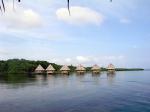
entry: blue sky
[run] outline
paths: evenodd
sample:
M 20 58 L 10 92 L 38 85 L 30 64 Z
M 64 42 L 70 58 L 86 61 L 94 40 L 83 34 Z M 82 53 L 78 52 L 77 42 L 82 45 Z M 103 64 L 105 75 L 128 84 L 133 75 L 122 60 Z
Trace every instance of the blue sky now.
M 71 16 L 69 16 L 66 6 L 66 0 L 31 0 L 25 0 L 20 4 L 16 3 L 15 7 L 15 11 L 13 11 L 12 6 L 12 1 L 8 0 L 6 13 L 0 14 L 0 59 L 21 58 L 29 59 L 34 60 L 46 60 L 50 62 L 54 62 L 60 64 L 71 64 L 75 65 L 82 64 L 86 66 L 92 65 L 96 63 L 102 66 L 106 66 L 110 63 L 112 63 L 118 67 L 139 67 L 150 68 L 150 52 L 150 14 L 149 9 L 150 1 L 146 0 L 114 0 L 112 3 L 107 0 L 71 0 Z

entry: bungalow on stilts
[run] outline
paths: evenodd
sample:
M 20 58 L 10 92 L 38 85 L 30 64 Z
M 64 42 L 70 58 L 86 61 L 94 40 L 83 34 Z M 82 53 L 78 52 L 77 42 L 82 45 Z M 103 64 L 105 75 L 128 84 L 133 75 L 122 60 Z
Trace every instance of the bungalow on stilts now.
M 115 66 L 113 64 L 109 64 L 107 68 L 108 72 L 113 73 L 115 72 Z
M 54 67 L 50 64 L 47 68 L 46 70 L 47 74 L 54 74 L 55 72 L 55 71 Z
M 95 64 L 91 69 L 93 74 L 99 74 L 101 69 L 99 66 Z
M 35 73 L 40 74 L 44 73 L 45 71 L 45 69 L 40 65 L 39 64 L 35 70 Z
M 78 74 L 83 74 L 87 71 L 86 70 L 82 65 L 78 65 L 80 66 L 77 66 L 76 71 Z
M 61 74 L 69 74 L 70 70 L 70 68 L 66 65 L 62 66 L 62 68 L 60 70 Z

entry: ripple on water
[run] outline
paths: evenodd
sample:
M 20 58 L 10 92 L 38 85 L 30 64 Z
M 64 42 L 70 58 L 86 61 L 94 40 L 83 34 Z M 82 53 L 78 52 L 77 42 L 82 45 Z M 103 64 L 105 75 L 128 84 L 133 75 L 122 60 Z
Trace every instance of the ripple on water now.
M 104 72 L 99 75 L 94 75 L 90 74 L 80 75 L 73 74 L 68 76 L 59 76 L 61 75 L 53 76 L 36 76 L 31 79 L 27 77 L 21 81 L 20 78 L 0 78 L 0 112 L 34 112 L 32 111 L 39 112 L 150 112 L 150 86 L 149 88 L 150 82 L 150 71 L 142 72 L 118 72 L 114 75 L 108 74 Z

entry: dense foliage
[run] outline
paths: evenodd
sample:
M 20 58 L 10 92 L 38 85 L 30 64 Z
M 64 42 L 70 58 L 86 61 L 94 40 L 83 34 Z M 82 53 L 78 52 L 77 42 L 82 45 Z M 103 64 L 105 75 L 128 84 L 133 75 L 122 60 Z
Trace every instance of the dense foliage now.
M 39 64 L 43 66 L 43 68 L 47 68 L 47 67 L 50 63 L 46 61 L 33 61 L 22 59 L 18 60 L 20 59 L 12 59 L 10 60 L 4 61 L 0 61 L 0 72 L 2 73 L 6 72 L 7 73 L 30 73 L 34 72 L 35 69 Z M 53 63 L 51 63 L 56 70 L 59 70 L 61 66 Z

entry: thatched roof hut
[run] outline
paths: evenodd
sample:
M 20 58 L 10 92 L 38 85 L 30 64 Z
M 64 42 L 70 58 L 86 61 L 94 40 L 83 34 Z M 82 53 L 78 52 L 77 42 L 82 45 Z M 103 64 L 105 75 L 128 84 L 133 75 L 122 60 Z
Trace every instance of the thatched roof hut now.
M 113 64 L 109 64 L 107 68 L 109 70 L 115 70 L 115 66 Z
M 86 69 L 80 64 L 81 65 L 77 66 L 76 70 L 78 74 L 79 73 L 85 73 Z
M 100 71 L 100 67 L 99 66 L 95 64 L 91 69 L 93 73 L 99 73 Z
M 99 66 L 95 64 L 91 69 L 92 70 L 100 70 L 100 67 Z
M 55 72 L 55 69 L 54 68 L 51 64 L 47 67 L 46 72 L 49 74 L 51 74 Z
M 62 74 L 69 74 L 70 70 L 70 68 L 66 65 L 62 66 L 62 68 L 60 70 Z
M 45 69 L 40 65 L 39 64 L 35 70 L 35 73 L 44 73 Z

